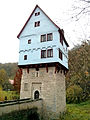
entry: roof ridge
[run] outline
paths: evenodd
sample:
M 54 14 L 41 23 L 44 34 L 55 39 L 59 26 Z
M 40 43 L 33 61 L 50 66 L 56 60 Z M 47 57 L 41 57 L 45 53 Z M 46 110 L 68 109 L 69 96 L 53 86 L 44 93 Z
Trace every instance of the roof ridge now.
M 39 6 L 37 3 L 36 5 L 29 17 L 21 30 L 17 36 L 17 38 L 19 38 L 25 27 L 32 16 L 37 7 L 44 13 L 53 24 L 57 27 L 59 32 L 62 34 L 63 34 L 62 31 L 58 25 L 45 13 Z M 64 39 L 67 45 L 69 46 L 66 40 L 65 39 L 64 37 Z M 65 35 L 63 35 L 63 36 L 64 36 Z
M 60 29 L 59 26 L 56 25 L 46 13 L 37 5 L 36 5 L 34 9 L 27 20 L 23 27 L 17 36 L 17 38 L 19 38 L 22 32 L 30 19 L 37 7 L 44 13 L 55 26 L 59 29 Z

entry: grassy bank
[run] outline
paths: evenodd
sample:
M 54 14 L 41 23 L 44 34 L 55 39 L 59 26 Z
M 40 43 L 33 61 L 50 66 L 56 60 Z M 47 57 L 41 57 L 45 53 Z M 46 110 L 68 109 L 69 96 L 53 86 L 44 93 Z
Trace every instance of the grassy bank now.
M 61 118 L 57 120 L 90 120 L 90 101 L 86 101 L 88 102 L 84 102 L 79 104 L 67 104 L 67 111 L 65 115 L 61 116 L 59 117 Z

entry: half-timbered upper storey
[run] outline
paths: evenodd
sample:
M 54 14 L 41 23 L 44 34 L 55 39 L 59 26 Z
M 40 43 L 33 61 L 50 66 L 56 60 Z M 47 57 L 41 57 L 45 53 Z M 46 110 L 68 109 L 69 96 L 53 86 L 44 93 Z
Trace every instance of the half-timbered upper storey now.
M 64 35 L 64 31 L 57 26 L 46 14 L 37 4 L 32 13 L 28 19 L 20 32 L 17 36 L 20 41 L 19 52 L 19 60 L 18 65 L 20 66 L 29 65 L 33 65 L 48 63 L 52 64 L 54 63 L 58 63 L 65 67 L 67 70 L 68 68 L 68 51 L 67 47 L 69 46 L 66 40 L 65 39 Z

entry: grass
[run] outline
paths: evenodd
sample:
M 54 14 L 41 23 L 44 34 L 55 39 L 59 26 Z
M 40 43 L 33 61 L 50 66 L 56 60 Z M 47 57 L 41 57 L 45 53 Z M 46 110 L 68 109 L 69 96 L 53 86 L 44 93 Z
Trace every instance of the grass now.
M 90 99 L 89 101 L 78 104 L 67 104 L 67 111 L 65 115 L 60 116 L 60 119 L 58 120 L 90 120 Z

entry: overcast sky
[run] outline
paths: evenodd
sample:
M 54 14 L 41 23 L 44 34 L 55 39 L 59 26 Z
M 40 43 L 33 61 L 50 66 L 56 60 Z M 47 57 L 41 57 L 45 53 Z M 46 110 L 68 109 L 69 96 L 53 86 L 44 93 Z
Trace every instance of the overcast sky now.
M 17 36 L 20 31 L 28 18 L 36 5 L 37 3 L 44 11 L 54 22 L 60 26 L 60 28 L 63 28 L 65 32 L 66 39 L 70 46 L 71 49 L 73 46 L 73 44 L 76 44 L 80 42 L 78 41 L 77 37 L 79 33 L 82 37 L 84 34 L 84 32 L 83 27 L 80 21 L 79 22 L 75 22 L 72 20 L 71 19 L 71 9 L 74 2 L 72 1 L 74 0 L 1 0 L 0 3 L 0 63 L 17 62 L 18 62 L 18 60 L 19 52 L 18 54 L 19 48 L 19 41 L 17 38 Z M 78 31 L 75 29 L 77 29 L 81 32 L 76 32 Z

